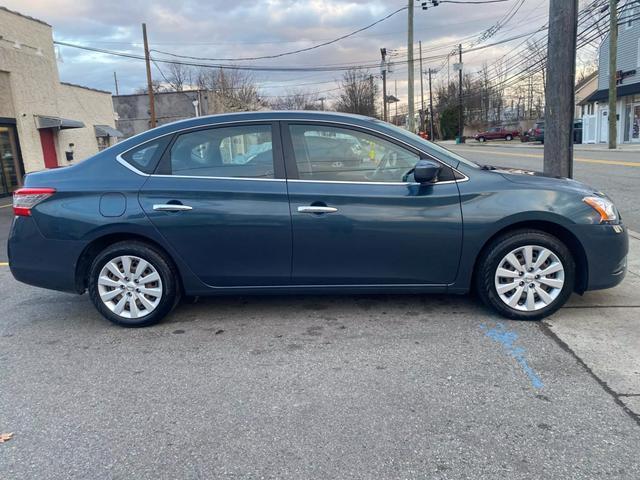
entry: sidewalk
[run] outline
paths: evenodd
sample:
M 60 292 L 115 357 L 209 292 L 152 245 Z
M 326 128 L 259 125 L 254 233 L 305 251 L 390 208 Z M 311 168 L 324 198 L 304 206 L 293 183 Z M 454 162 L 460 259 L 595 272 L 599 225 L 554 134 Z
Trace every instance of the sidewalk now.
M 481 143 L 471 138 L 467 140 L 464 146 L 483 148 L 492 147 L 517 148 L 537 149 L 544 150 L 544 145 L 537 142 L 521 142 L 518 138 L 511 141 L 504 141 L 500 140 Z M 607 144 L 574 144 L 574 151 L 609 151 Z M 640 144 L 621 144 L 614 151 L 631 152 L 640 152 Z M 445 140 L 435 142 L 449 147 L 458 145 L 454 140 Z
M 543 328 L 548 327 L 548 333 L 557 338 L 565 349 L 573 354 L 577 361 L 586 367 L 589 371 L 614 398 L 622 406 L 640 417 L 640 297 L 636 294 L 640 288 L 640 234 L 630 231 L 630 246 L 627 275 L 622 284 L 613 289 L 600 291 L 588 292 L 583 296 L 574 295 L 567 305 L 557 313 L 543 322 Z

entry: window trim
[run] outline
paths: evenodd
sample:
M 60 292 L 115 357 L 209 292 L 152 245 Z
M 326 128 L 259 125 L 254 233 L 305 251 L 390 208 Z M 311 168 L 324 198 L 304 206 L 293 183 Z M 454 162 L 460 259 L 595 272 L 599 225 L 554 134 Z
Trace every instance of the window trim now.
M 329 126 L 357 129 L 375 136 L 381 137 L 418 153 L 422 159 L 432 160 L 451 169 L 458 178 L 448 181 L 440 181 L 433 185 L 468 182 L 469 177 L 457 168 L 445 162 L 402 140 L 375 129 L 343 121 L 327 120 L 306 120 L 298 118 L 269 118 L 256 120 L 233 120 L 186 127 L 173 131 L 164 133 L 129 148 L 116 155 L 116 161 L 139 176 L 148 177 L 193 178 L 250 181 L 297 181 L 302 182 L 308 180 L 299 180 L 288 176 L 286 155 L 284 153 L 285 139 L 289 139 L 288 131 L 284 135 L 284 127 L 289 123 L 297 124 L 301 123 L 322 124 Z M 273 131 L 278 131 L 279 135 L 272 140 L 279 145 L 281 155 L 279 161 L 285 172 L 285 176 L 272 179 L 241 177 L 207 177 L 167 175 L 155 173 L 148 174 L 139 170 L 124 160 L 121 156 L 147 142 L 169 136 L 174 137 L 180 134 L 201 129 L 248 124 L 272 124 Z M 415 182 L 391 182 L 386 185 L 420 185 Z M 351 184 L 361 184 L 384 185 L 384 182 L 344 182 Z M 309 180 L 311 182 L 321 183 L 321 181 Z
M 203 125 L 198 127 L 172 132 L 172 138 L 165 150 L 152 175 L 160 177 L 208 179 L 225 180 L 233 179 L 236 180 L 244 180 L 281 181 L 286 179 L 286 174 L 283 161 L 283 153 L 278 122 L 257 120 L 259 121 L 244 121 L 240 122 Z M 225 128 L 235 128 L 250 127 L 253 126 L 270 126 L 271 130 L 272 150 L 274 169 L 274 178 L 249 177 L 193 175 L 187 175 L 173 174 L 171 167 L 171 151 L 178 138 L 183 135 L 206 130 L 213 130 Z
M 395 145 L 417 155 L 420 160 L 428 160 L 436 162 L 443 168 L 451 169 L 454 179 L 435 182 L 433 185 L 438 185 L 464 182 L 470 178 L 450 165 L 403 141 L 379 131 L 358 125 L 318 120 L 299 120 L 281 120 L 281 133 L 283 139 L 285 166 L 288 174 L 287 180 L 291 182 L 304 183 L 335 184 L 393 185 L 421 185 L 417 182 L 406 181 L 390 182 L 331 180 L 300 179 L 289 126 L 306 125 L 333 128 L 340 128 L 363 133 Z

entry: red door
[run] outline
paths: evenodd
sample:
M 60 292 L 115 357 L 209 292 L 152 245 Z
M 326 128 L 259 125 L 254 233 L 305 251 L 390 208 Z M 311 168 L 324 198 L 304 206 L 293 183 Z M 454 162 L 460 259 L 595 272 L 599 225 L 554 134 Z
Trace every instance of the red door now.
M 44 159 L 45 168 L 57 168 L 58 164 L 54 138 L 52 129 L 42 129 L 39 130 Z

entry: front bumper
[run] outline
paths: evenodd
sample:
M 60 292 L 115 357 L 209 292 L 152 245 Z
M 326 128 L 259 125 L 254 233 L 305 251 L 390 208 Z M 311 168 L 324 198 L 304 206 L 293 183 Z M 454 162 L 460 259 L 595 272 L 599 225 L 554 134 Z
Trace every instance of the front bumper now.
M 586 290 L 595 290 L 611 288 L 619 284 L 625 278 L 627 267 L 627 256 L 629 249 L 628 231 L 624 225 L 583 225 L 578 227 L 576 233 L 585 251 L 587 263 L 587 277 Z

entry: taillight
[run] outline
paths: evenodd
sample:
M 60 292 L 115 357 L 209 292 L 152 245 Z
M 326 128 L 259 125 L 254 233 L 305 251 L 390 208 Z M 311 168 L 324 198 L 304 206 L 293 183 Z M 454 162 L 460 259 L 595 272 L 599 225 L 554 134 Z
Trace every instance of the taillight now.
M 57 191 L 52 188 L 20 188 L 13 193 L 13 210 L 15 215 L 20 216 L 31 216 L 31 209 L 39 203 L 53 195 Z

